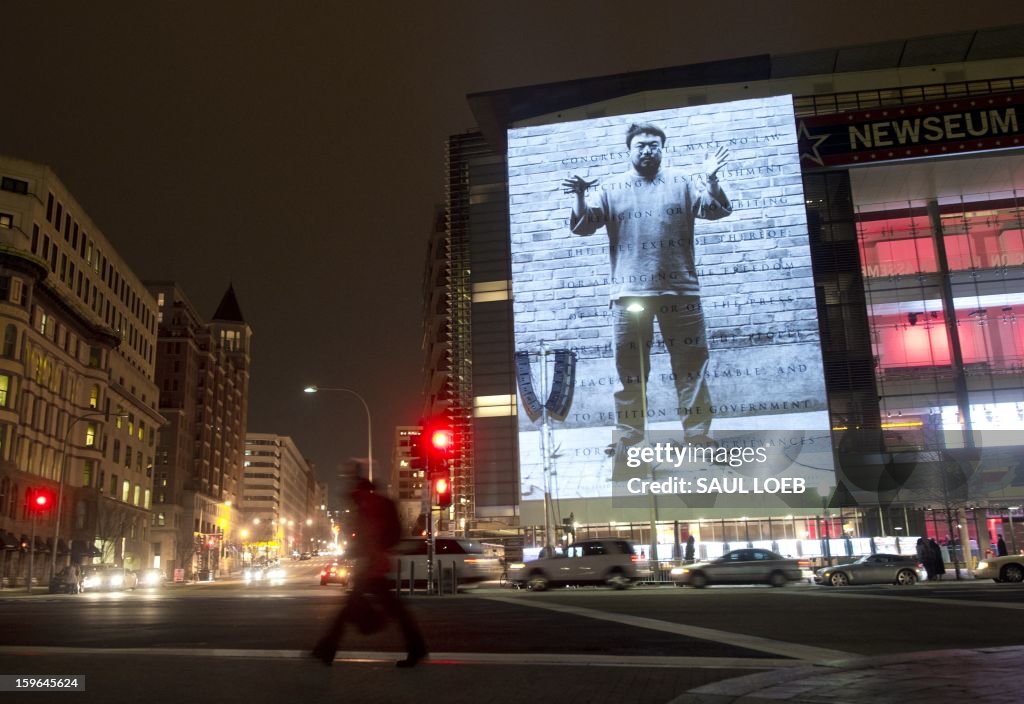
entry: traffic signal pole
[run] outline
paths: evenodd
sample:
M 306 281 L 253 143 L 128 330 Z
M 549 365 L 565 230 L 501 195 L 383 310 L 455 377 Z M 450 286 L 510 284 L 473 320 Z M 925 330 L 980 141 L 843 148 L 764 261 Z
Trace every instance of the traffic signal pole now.
M 31 533 L 29 549 L 29 563 L 27 579 L 27 592 L 32 593 L 32 583 L 34 572 L 34 558 L 35 548 L 36 526 L 36 519 L 38 511 L 35 507 L 32 507 L 31 518 Z
M 428 504 L 427 521 L 427 576 L 426 581 L 428 594 L 434 594 L 434 582 L 433 571 L 435 552 L 434 503 L 433 472 L 433 454 L 428 446 L 424 446 L 425 455 L 424 459 L 427 481 Z

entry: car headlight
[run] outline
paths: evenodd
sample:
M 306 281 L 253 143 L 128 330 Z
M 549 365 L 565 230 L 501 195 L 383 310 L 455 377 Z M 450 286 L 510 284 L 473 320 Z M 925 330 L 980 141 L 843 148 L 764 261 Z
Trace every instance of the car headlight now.
M 674 576 L 678 576 L 682 574 L 686 571 L 685 568 L 677 567 L 670 569 L 670 575 Z
M 513 563 L 509 565 L 509 569 L 512 570 L 521 570 L 525 568 L 525 563 L 519 562 L 515 563 Z
M 124 580 L 123 576 L 119 575 L 114 575 L 109 578 L 109 582 L 110 586 L 115 587 L 122 586 Z
M 990 566 L 988 562 L 983 560 L 978 563 L 977 568 L 980 569 L 986 569 Z

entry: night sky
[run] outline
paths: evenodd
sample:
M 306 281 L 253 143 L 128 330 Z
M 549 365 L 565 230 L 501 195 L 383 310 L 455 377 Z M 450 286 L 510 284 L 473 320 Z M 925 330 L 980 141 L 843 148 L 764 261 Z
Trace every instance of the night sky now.
M 141 279 L 177 280 L 202 315 L 211 316 L 230 281 L 255 336 L 248 430 L 290 435 L 326 480 L 349 455 L 365 456 L 365 414 L 356 398 L 341 394 L 304 395 L 303 385 L 348 386 L 365 395 L 373 413 L 375 458 L 388 461 L 394 425 L 416 423 L 421 409 L 421 278 L 433 207 L 442 201 L 444 139 L 474 127 L 464 96 L 469 93 L 766 53 L 785 53 L 1024 23 L 1024 3 L 919 1 L 682 2 L 641 4 L 622 2 L 373 2 L 353 10 L 353 2 L 168 2 L 10 2 L 0 12 L 3 59 L 0 153 L 49 164 Z

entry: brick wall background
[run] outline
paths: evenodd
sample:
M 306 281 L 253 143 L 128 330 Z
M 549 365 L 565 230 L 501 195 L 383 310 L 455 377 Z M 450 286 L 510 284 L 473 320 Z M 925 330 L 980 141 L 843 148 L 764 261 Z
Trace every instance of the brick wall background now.
M 540 342 L 576 350 L 579 357 L 574 405 L 561 428 L 614 427 L 612 393 L 619 387 L 612 356 L 609 305 L 607 236 L 603 229 L 586 238 L 570 234 L 568 224 L 573 196 L 562 193 L 561 181 L 574 174 L 597 180 L 631 168 L 624 137 L 630 123 L 649 120 L 667 132 L 663 167 L 680 169 L 702 184 L 701 166 L 707 153 L 725 144 L 732 154 L 719 179 L 735 208 L 732 215 L 719 221 L 696 221 L 696 252 L 711 351 L 710 385 L 717 418 L 820 411 L 826 408 L 802 186 L 791 97 L 776 97 L 524 128 L 510 132 L 508 158 L 516 350 L 537 352 Z M 677 420 L 677 404 L 666 352 L 657 334 L 652 352 L 649 405 L 652 423 Z M 520 412 L 521 431 L 537 428 Z M 534 364 L 534 379 L 539 384 L 539 368 Z M 598 184 L 587 196 L 596 200 Z

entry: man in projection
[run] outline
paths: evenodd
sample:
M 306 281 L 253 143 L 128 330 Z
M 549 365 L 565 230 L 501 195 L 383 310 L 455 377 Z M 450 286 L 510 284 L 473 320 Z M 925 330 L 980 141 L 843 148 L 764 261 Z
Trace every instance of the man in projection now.
M 596 203 L 587 204 L 586 192 L 598 183 L 573 175 L 562 182 L 564 192 L 575 196 L 569 227 L 575 235 L 592 235 L 603 227 L 608 235 L 615 360 L 621 388 L 614 393 L 617 434 L 609 453 L 615 456 L 613 478 L 618 479 L 630 471 L 624 466 L 628 449 L 644 441 L 646 400 L 642 395 L 650 370 L 650 356 L 655 318 L 667 351 L 678 397 L 678 413 L 682 421 L 684 442 L 696 445 L 714 444 L 709 435 L 711 401 L 705 377 L 709 356 L 695 260 L 694 226 L 696 218 L 715 220 L 732 214 L 731 204 L 719 182 L 718 174 L 728 159 L 729 151 L 721 146 L 702 162 L 707 188 L 699 188 L 686 174 L 661 166 L 666 134 L 656 124 L 630 124 L 625 137 L 631 166 L 629 170 L 605 180 Z

